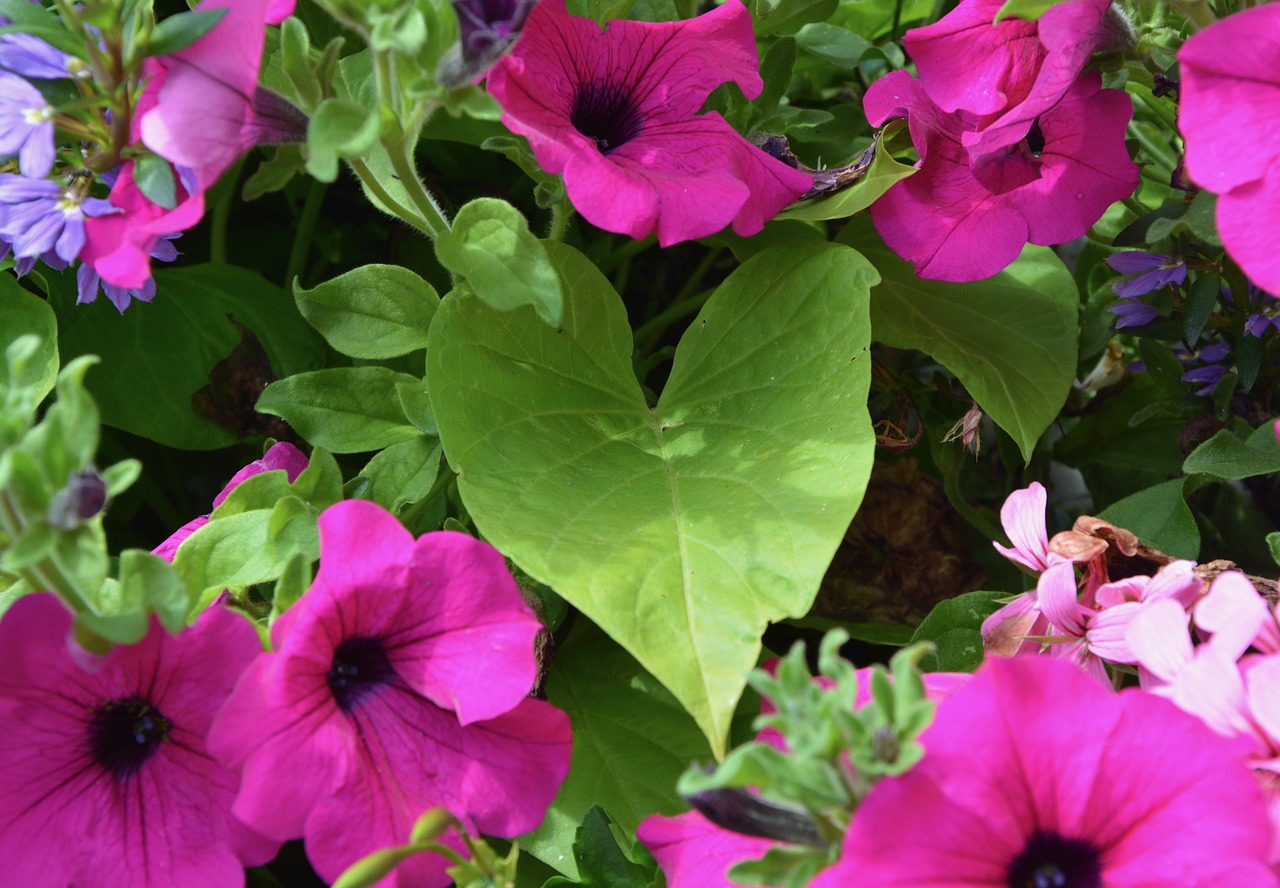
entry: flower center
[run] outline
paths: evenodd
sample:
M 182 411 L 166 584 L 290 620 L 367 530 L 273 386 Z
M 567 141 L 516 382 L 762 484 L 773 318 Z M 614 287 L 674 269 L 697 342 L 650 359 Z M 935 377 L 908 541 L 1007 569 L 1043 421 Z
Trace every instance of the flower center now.
M 643 130 L 643 120 L 628 89 L 622 85 L 598 81 L 582 85 L 575 94 L 570 114 L 570 121 L 580 133 L 595 141 L 600 152 L 606 155 L 635 137 Z
M 1007 885 L 1011 888 L 1102 888 L 1101 863 L 1097 849 L 1086 841 L 1065 838 L 1053 832 L 1036 832 L 1028 841 L 1024 849 L 1009 867 Z
M 31 126 L 36 126 L 51 120 L 56 112 L 56 109 L 49 105 L 42 106 L 44 107 L 23 109 L 22 114 L 25 123 Z
M 1029 150 L 1034 157 L 1039 157 L 1045 148 L 1045 137 L 1037 119 L 1032 125 L 1026 137 L 1026 143 Z
M 341 642 L 335 650 L 330 670 L 327 675 L 328 685 L 340 709 L 349 713 L 358 702 L 379 686 L 385 684 L 396 674 L 381 640 L 367 637 L 352 637 Z
M 96 761 L 120 783 L 134 776 L 167 738 L 173 724 L 145 698 L 135 696 L 108 701 L 93 712 L 89 722 L 89 740 L 91 752 Z

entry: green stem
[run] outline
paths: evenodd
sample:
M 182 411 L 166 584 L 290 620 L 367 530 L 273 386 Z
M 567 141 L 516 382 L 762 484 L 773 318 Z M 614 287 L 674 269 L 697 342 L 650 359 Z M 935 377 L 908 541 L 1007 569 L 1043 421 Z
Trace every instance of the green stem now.
M 572 218 L 574 211 L 572 206 L 566 198 L 552 206 L 552 220 L 547 235 L 547 239 L 559 242 L 563 242 L 569 222 Z
M 411 506 L 401 517 L 401 522 L 408 527 L 412 527 L 417 519 L 436 497 L 440 495 L 457 476 L 457 475 L 442 458 L 438 474 L 432 487 L 427 494 Z
M 416 171 L 409 146 L 405 143 L 389 144 L 384 143 L 393 167 L 415 208 L 425 223 L 423 230 L 433 240 L 450 230 L 449 222 L 432 196 L 426 189 Z
M 54 592 L 77 612 L 93 612 L 85 596 L 74 581 L 63 569 L 55 554 L 51 552 L 49 557 L 15 572 L 35 590 Z M 22 515 L 9 492 L 0 490 L 0 524 L 11 540 L 15 539 L 29 526 Z
M 1149 154 L 1166 170 L 1171 174 L 1177 166 L 1177 157 L 1169 152 L 1164 146 L 1158 144 L 1143 133 L 1142 129 L 1131 122 L 1127 128 L 1128 135 L 1136 139 Z
M 427 233 L 429 224 L 419 215 L 399 202 L 386 191 L 363 159 L 350 159 L 348 162 L 366 188 L 378 198 L 388 212 L 420 231 Z
M 327 184 L 313 178 L 310 184 L 297 225 L 297 229 L 292 244 L 285 277 L 285 286 L 288 290 L 303 272 L 309 248 L 320 213 Z
M 959 472 L 944 472 L 944 485 L 946 496 L 954 508 L 982 534 L 993 540 L 1003 539 L 1004 535 L 1001 529 L 997 527 L 974 509 L 964 497 L 959 488 Z

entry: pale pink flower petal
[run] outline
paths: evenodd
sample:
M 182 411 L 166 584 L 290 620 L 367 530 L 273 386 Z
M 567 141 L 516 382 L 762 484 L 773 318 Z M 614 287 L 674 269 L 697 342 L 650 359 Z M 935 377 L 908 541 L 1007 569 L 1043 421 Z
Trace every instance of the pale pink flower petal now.
M 562 173 L 570 200 L 588 221 L 600 228 L 641 238 L 656 229 L 661 246 L 716 233 L 731 222 L 736 233 L 747 236 L 812 187 L 812 177 L 777 161 L 745 140 L 717 114 L 697 115 L 712 89 L 733 80 L 749 99 L 762 91 L 749 12 L 735 0 L 688 21 L 661 23 L 614 21 L 603 34 L 593 20 L 567 15 L 564 0 L 543 0 L 532 10 L 518 44 L 488 74 L 488 88 L 503 108 L 503 124 L 527 138 L 540 166 L 549 172 Z
M 1166 683 L 1172 681 L 1192 656 L 1192 647 L 1188 629 L 1191 617 L 1173 600 L 1165 599 L 1150 603 L 1131 619 L 1127 632 L 1126 639 L 1135 659 L 1157 679 Z
M 1214 580 L 1208 592 L 1195 608 L 1194 619 L 1197 627 L 1211 634 L 1213 644 L 1233 661 L 1239 658 L 1252 644 L 1266 622 L 1271 622 L 1271 615 L 1266 601 L 1243 575 L 1234 570 L 1221 575 Z
M 1048 565 L 1048 539 L 1046 523 L 1047 492 L 1039 482 L 1032 482 L 1028 487 L 1011 493 L 1002 506 L 1000 514 L 1001 524 L 1013 544 L 1013 548 L 1007 548 L 997 543 L 993 543 L 996 550 L 1005 557 L 1022 565 L 1033 572 L 1042 572 Z

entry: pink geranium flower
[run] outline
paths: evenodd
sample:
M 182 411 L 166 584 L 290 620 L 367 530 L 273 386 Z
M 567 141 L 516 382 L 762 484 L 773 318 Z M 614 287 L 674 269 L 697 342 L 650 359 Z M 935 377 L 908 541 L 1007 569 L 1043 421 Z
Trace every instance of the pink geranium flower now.
M 545 702 L 528 698 L 537 670 L 532 641 L 542 627 L 521 596 L 499 552 L 465 534 L 436 532 L 416 540 L 388 512 L 369 502 L 344 501 L 319 516 L 320 569 L 312 588 L 271 627 L 274 652 L 261 654 L 242 679 L 214 727 L 209 746 L 225 763 L 243 770 L 243 782 L 233 810 L 241 819 L 280 841 L 303 836 L 314 868 L 329 882 L 358 859 L 380 848 L 407 843 L 414 820 L 429 808 L 444 806 L 470 829 L 507 838 L 536 828 L 567 772 L 571 756 L 568 717 Z M 398 866 L 387 885 L 446 886 L 445 859 L 421 854 Z
M 256 633 L 245 619 L 221 607 L 205 611 L 194 625 L 173 637 L 153 617 L 149 634 L 137 645 L 117 647 L 101 658 L 71 649 L 72 614 L 52 594 L 40 593 L 19 599 L 0 622 L 0 758 L 0 849 L 4 884 L 18 886 L 136 886 L 142 888 L 224 888 L 244 884 L 243 866 L 263 864 L 272 858 L 279 845 L 255 835 L 229 813 L 240 779 L 206 752 L 205 739 L 215 714 L 260 648 Z
M 1180 73 L 1179 128 L 1184 138 L 1186 171 L 1195 183 L 1218 195 L 1217 224 L 1225 249 L 1262 290 L 1280 294 L 1280 256 L 1270 235 L 1280 224 L 1280 117 L 1275 112 L 1280 103 L 1280 6 L 1269 3 L 1235 13 L 1188 38 L 1178 55 Z
M 1053 6 L 1032 22 L 1013 17 L 992 24 L 1004 0 L 966 0 L 933 25 L 908 31 L 903 43 L 915 63 L 923 88 L 933 102 L 946 112 L 965 111 L 987 117 L 983 127 L 965 133 L 963 139 L 975 167 L 992 161 L 1027 136 L 1037 118 L 1054 107 L 1071 88 L 1093 53 L 1116 41 L 1118 35 L 1133 36 L 1107 20 L 1109 0 L 1073 0 Z
M 217 508 L 238 485 L 250 477 L 270 470 L 284 470 L 290 483 L 294 482 L 308 464 L 308 458 L 295 446 L 286 442 L 279 442 L 272 446 L 261 459 L 253 461 L 236 473 L 213 500 L 213 509 Z M 210 520 L 207 515 L 197 517 L 181 527 L 151 552 L 171 562 L 182 542 Z
M 1270 827 L 1261 791 L 1245 766 L 1242 749 L 1162 699 L 1135 689 L 1114 695 L 1070 665 L 1049 657 L 988 661 L 968 685 L 940 707 L 935 723 L 920 738 L 927 751 L 923 761 L 907 774 L 878 782 L 859 808 L 847 833 L 840 861 L 813 881 L 812 888 L 903 888 L 1061 886 L 1068 888 L 1275 886 L 1278 882 L 1266 864 Z
M 1124 147 L 1125 128 L 1132 113 L 1132 102 L 1122 90 L 1100 90 L 1100 77 L 1094 72 L 1076 80 L 1053 108 L 1040 115 L 1020 144 L 1003 149 L 1000 158 L 976 166 L 966 147 L 966 138 L 984 127 L 984 119 L 968 112 L 947 113 L 933 102 L 916 79 L 899 70 L 873 83 L 863 99 L 868 120 L 876 127 L 892 117 L 908 117 L 912 138 L 920 157 L 918 173 L 896 183 L 871 208 L 872 221 L 887 245 L 901 256 L 914 262 L 919 277 L 955 281 L 972 281 L 992 276 L 1014 260 L 1027 242 L 1043 245 L 1062 243 L 1082 236 L 1113 202 L 1131 194 L 1138 183 L 1138 170 Z
M 564 0 L 544 0 L 535 7 L 515 48 L 489 72 L 489 90 L 503 107 L 503 123 L 515 133 L 526 136 L 541 167 L 551 173 L 562 173 L 570 200 L 588 221 L 600 228 L 641 239 L 656 229 L 661 246 L 714 234 L 732 222 L 736 233 L 747 237 L 812 186 L 812 178 L 772 158 L 740 136 L 718 113 L 698 114 L 712 89 L 732 79 L 749 99 L 763 91 L 749 12 L 739 1 L 732 0 L 692 20 L 659 24 L 614 20 L 602 34 L 596 22 L 567 14 Z

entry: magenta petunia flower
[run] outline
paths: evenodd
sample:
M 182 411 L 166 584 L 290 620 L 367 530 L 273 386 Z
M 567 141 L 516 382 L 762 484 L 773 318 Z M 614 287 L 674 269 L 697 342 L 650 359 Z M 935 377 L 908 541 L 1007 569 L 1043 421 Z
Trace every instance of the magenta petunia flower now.
M 975 167 L 990 163 L 1026 137 L 1037 119 L 1055 106 L 1069 91 L 1094 52 L 1132 39 L 1132 32 L 1118 20 L 1108 20 L 1109 0 L 1071 0 L 1051 7 L 1033 22 L 1011 17 L 992 24 L 1004 0 L 964 0 L 953 10 L 931 26 L 908 31 L 903 43 L 917 67 L 922 86 L 932 101 L 946 112 L 964 111 L 986 116 L 983 127 L 964 133 L 963 139 Z
M 1014 260 L 1027 242 L 1043 245 L 1062 243 L 1082 236 L 1113 202 L 1131 194 L 1138 183 L 1138 170 L 1124 147 L 1125 128 L 1132 113 L 1132 102 L 1122 90 L 1101 90 L 1099 74 L 1087 74 L 1077 79 L 1054 107 L 1037 118 L 1027 137 L 993 162 L 974 167 L 963 140 L 982 126 L 982 119 L 968 112 L 947 113 L 932 102 L 918 81 L 902 70 L 874 82 L 863 99 L 869 122 L 877 126 L 892 117 L 908 116 L 911 135 L 920 157 L 919 172 L 893 185 L 870 209 L 873 223 L 889 247 L 913 263 L 919 277 L 953 281 L 974 281 L 994 275 Z
M 303 836 L 313 867 L 329 882 L 359 858 L 382 847 L 407 843 L 414 820 L 430 807 L 443 806 L 473 830 L 508 838 L 536 828 L 569 768 L 571 739 L 568 718 L 549 704 L 529 698 L 537 669 L 532 642 L 542 626 L 526 605 L 499 552 L 460 532 L 433 532 L 416 540 L 388 512 L 369 502 L 344 501 L 319 516 L 321 560 L 315 583 L 271 628 L 275 652 L 262 654 L 241 680 L 213 729 L 209 747 L 226 763 L 243 770 L 243 782 L 233 810 L 244 821 L 279 841 Z M 445 861 L 436 855 L 420 855 L 398 866 L 388 885 L 446 886 Z
M 1184 139 L 1186 171 L 1195 183 L 1219 195 L 1216 220 L 1224 247 L 1253 281 L 1269 292 L 1280 293 L 1280 257 L 1270 233 L 1280 226 L 1280 119 L 1274 111 L 1280 104 L 1280 73 L 1275 60 L 1280 57 L 1280 5 L 1265 4 L 1230 15 L 1190 37 L 1177 54 L 1181 76 L 1179 99 L 1179 128 Z
M 278 442 L 268 449 L 262 458 L 251 462 L 236 473 L 213 500 L 213 509 L 217 508 L 238 485 L 250 477 L 267 471 L 283 470 L 291 484 L 308 467 L 308 457 L 295 446 L 287 442 Z M 155 548 L 151 552 L 171 563 L 182 542 L 209 521 L 208 516 L 199 516 L 181 527 Z
M 177 52 L 148 61 L 143 102 L 154 96 L 154 104 L 138 114 L 141 140 L 152 151 L 179 166 L 192 169 L 201 189 L 208 189 L 239 156 L 254 145 L 305 141 L 307 118 L 285 100 L 257 85 L 266 23 L 284 12 L 279 0 L 205 0 L 196 8 L 204 10 L 225 8 L 227 12 L 214 27 L 194 43 Z
M 758 233 L 767 221 L 811 188 L 813 178 L 770 157 L 739 134 L 717 113 L 698 114 L 712 89 L 732 79 L 749 99 L 763 91 L 749 12 L 742 3 L 732 0 L 692 20 L 668 23 L 613 21 L 603 33 L 594 21 L 567 14 L 564 0 L 542 0 L 532 11 L 518 44 L 489 73 L 489 90 L 503 107 L 503 123 L 514 132 L 527 137 L 538 163 L 549 172 L 562 174 L 571 203 L 590 223 L 603 229 L 642 239 L 656 229 L 661 246 L 714 234 L 729 224 L 743 237 Z
M 1246 766 L 1244 746 L 1219 736 L 1165 700 L 1135 689 L 1114 695 L 1069 664 L 1049 657 L 989 660 L 968 685 L 940 707 L 934 724 L 920 737 L 927 754 L 912 772 L 878 782 L 859 808 L 847 834 L 840 861 L 813 881 L 812 888 L 916 888 L 1057 886 L 1061 888 L 1220 888 L 1224 886 L 1274 887 L 1278 881 L 1266 864 L 1271 830 L 1261 790 Z
M 222 888 L 244 884 L 243 866 L 263 864 L 273 857 L 279 845 L 253 833 L 229 814 L 239 780 L 206 752 L 205 738 L 216 713 L 260 648 L 256 633 L 244 618 L 223 608 L 208 609 L 193 626 L 173 637 L 153 617 L 150 632 L 137 645 L 117 647 L 101 658 L 71 649 L 72 614 L 52 594 L 40 593 L 18 599 L 0 622 L 0 758 L 0 860 L 4 860 L 4 884 L 19 886 L 137 886 L 141 888 Z

